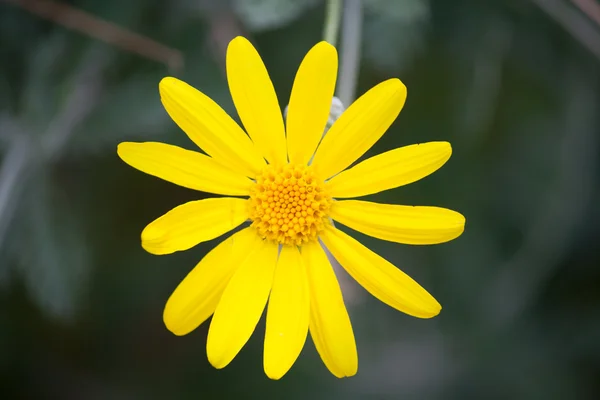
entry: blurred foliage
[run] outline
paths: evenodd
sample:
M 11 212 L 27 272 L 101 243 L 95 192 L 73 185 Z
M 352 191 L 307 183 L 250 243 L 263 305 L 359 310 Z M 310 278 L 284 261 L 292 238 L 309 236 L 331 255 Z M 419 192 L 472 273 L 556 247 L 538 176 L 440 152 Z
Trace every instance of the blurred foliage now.
M 413 61 L 417 53 L 423 47 L 430 18 L 430 8 L 428 0 L 368 0 L 364 2 L 365 14 L 365 26 L 364 30 L 365 44 L 365 58 L 375 67 L 381 69 L 383 73 L 393 73 L 409 66 Z M 394 49 L 393 53 L 389 49 Z
M 288 24 L 299 16 L 309 8 L 319 2 L 315 0 L 235 0 L 233 3 L 233 9 L 248 28 L 255 31 L 267 30 L 281 27 Z
M 321 39 L 324 7 L 322 0 L 182 1 L 110 1 L 72 0 L 67 3 L 182 52 L 186 66 L 181 72 L 50 22 L 8 3 L 0 3 L 0 332 L 0 397 L 8 399 L 318 398 L 371 399 L 597 399 L 600 395 L 600 269 L 600 213 L 595 206 L 599 199 L 599 60 L 540 7 L 541 1 L 415 0 L 364 0 L 364 21 L 359 93 L 387 78 L 400 77 L 409 89 L 408 101 L 396 123 L 366 156 L 407 144 L 437 140 L 451 141 L 455 153 L 446 167 L 419 183 L 368 197 L 388 203 L 440 205 L 461 211 L 468 219 L 463 237 L 440 246 L 412 247 L 383 242 L 350 232 L 424 285 L 445 306 L 440 316 L 428 321 L 404 316 L 371 298 L 341 271 L 339 276 L 352 319 L 361 357 L 358 376 L 338 381 L 327 373 L 310 342 L 292 370 L 280 383 L 267 380 L 262 371 L 262 325 L 232 365 L 217 372 L 205 358 L 206 323 L 187 337 L 173 337 L 162 325 L 162 307 L 175 286 L 216 241 L 184 253 L 156 258 L 142 251 L 138 236 L 146 224 L 179 203 L 205 196 L 133 171 L 115 156 L 119 141 L 160 141 L 194 147 L 163 111 L 156 86 L 163 76 L 174 74 L 208 94 L 235 117 L 224 74 L 224 43 L 239 33 L 249 36 L 262 54 L 284 109 L 296 69 L 308 48 Z M 588 33 L 598 42 L 600 34 L 597 29 Z

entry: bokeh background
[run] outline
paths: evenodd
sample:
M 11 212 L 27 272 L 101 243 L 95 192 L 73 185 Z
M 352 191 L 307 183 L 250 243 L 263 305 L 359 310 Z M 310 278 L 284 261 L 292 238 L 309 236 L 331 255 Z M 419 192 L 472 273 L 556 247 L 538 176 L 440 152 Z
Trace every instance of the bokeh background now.
M 375 300 L 338 270 L 357 340 L 360 361 L 358 376 L 340 381 L 327 372 L 309 339 L 295 367 L 280 381 L 268 381 L 262 370 L 263 320 L 249 343 L 227 369 L 216 371 L 207 363 L 205 348 L 208 323 L 181 339 L 168 332 L 162 322 L 163 307 L 172 290 L 216 241 L 168 256 L 152 256 L 141 249 L 139 235 L 145 225 L 177 204 L 208 195 L 181 188 L 135 171 L 117 158 L 116 146 L 119 141 L 163 141 L 193 149 L 191 141 L 169 119 L 160 102 L 157 85 L 162 76 L 176 75 L 208 94 L 236 117 L 223 72 L 227 41 L 241 33 L 255 43 L 271 73 L 283 109 L 287 103 L 295 71 L 306 51 L 322 38 L 325 4 L 318 0 L 127 0 L 74 0 L 61 3 L 39 0 L 2 0 L 0 12 L 0 399 L 509 399 L 600 399 L 600 216 L 599 207 L 600 4 L 594 0 L 362 0 L 362 25 L 350 29 L 361 34 L 357 95 L 386 78 L 399 77 L 408 86 L 407 104 L 394 125 L 366 156 L 407 144 L 438 140 L 451 141 L 455 153 L 445 167 L 421 182 L 368 197 L 381 202 L 443 206 L 463 212 L 467 219 L 466 231 L 459 239 L 443 245 L 415 247 L 393 244 L 350 233 L 418 280 L 444 307 L 440 316 L 427 321 L 408 317 Z

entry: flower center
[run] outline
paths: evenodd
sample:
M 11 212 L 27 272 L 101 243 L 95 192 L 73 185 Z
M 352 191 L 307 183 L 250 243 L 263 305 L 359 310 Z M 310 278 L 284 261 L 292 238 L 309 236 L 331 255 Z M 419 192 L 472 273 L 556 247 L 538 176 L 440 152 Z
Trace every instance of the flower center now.
M 250 197 L 250 216 L 253 226 L 262 238 L 286 245 L 300 245 L 311 240 L 315 240 L 328 222 L 328 213 L 332 199 L 325 191 L 323 182 L 317 178 L 310 166 L 288 164 L 282 167 L 267 166 L 256 179 L 256 183 L 251 190 Z

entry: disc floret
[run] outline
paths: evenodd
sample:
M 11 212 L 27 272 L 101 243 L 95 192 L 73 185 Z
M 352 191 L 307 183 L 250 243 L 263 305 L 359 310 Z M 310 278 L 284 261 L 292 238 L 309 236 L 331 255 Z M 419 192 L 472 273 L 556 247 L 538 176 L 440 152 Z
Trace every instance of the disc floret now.
M 288 164 L 282 167 L 267 166 L 257 178 L 250 194 L 250 216 L 253 226 L 262 238 L 284 245 L 300 245 L 309 241 L 315 240 L 328 222 L 328 214 L 331 203 L 331 197 L 326 193 L 323 181 L 317 178 L 311 166 Z

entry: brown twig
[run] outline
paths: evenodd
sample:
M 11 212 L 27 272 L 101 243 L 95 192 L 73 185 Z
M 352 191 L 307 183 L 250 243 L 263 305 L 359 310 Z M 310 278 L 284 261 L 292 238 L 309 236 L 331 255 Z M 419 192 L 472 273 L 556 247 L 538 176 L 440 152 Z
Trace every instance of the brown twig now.
M 594 0 L 571 0 L 577 7 L 591 19 L 595 21 L 600 26 L 600 5 Z
M 530 0 L 535 4 L 552 18 L 592 53 L 596 58 L 600 59 L 600 35 L 595 26 L 582 15 L 561 0 Z
M 210 30 L 209 37 L 211 49 L 215 53 L 215 58 L 222 66 L 225 72 L 225 62 L 228 45 L 231 40 L 237 36 L 247 36 L 243 28 L 240 24 L 234 13 L 230 10 L 219 10 L 215 11 L 208 11 L 210 26 Z
M 183 66 L 183 57 L 181 52 L 163 45 L 148 38 L 122 28 L 115 24 L 98 18 L 86 12 L 65 4 L 49 0 L 2 0 L 15 5 L 43 18 L 50 20 L 70 29 L 77 31 L 129 52 L 137 54 L 143 57 L 163 63 L 173 70 L 180 70 Z

